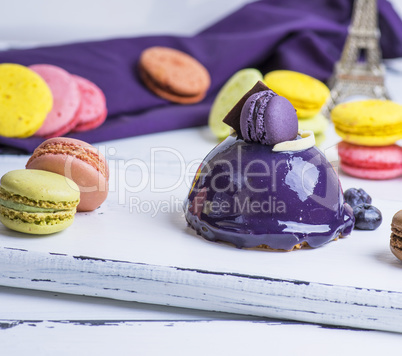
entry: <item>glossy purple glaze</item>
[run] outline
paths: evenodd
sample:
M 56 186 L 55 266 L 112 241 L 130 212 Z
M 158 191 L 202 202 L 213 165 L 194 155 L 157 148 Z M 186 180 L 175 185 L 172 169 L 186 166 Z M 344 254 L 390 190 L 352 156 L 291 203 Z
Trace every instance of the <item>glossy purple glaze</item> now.
M 318 247 L 341 235 L 349 235 L 353 228 L 354 222 L 352 209 L 344 201 L 341 187 L 336 172 L 321 152 L 315 147 L 306 150 L 294 152 L 272 152 L 272 147 L 255 143 L 248 143 L 234 136 L 230 136 L 209 153 L 200 166 L 185 204 L 185 214 L 188 222 L 197 232 L 210 241 L 223 241 L 232 243 L 239 248 L 250 248 L 264 244 L 274 249 L 290 250 L 296 245 L 306 241 L 310 247 Z

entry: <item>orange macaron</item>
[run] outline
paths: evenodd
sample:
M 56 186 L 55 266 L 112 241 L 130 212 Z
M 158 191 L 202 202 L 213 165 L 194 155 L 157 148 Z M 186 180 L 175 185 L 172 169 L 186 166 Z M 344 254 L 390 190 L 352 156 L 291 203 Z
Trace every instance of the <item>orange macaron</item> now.
M 143 51 L 140 57 L 138 66 L 140 76 L 145 86 L 155 94 L 167 100 L 181 104 L 190 104 L 199 102 L 204 98 L 211 82 L 209 74 L 207 70 L 198 60 L 184 52 L 172 48 L 156 46 L 147 49 Z
M 80 202 L 77 207 L 77 211 L 91 211 L 97 208 L 106 200 L 108 193 L 109 170 L 105 157 L 93 146 L 83 141 L 75 139 L 62 137 L 55 137 L 47 140 L 37 147 L 28 161 L 26 165 L 26 169 L 36 169 L 48 171 L 62 175 L 70 179 L 76 183 L 80 190 Z

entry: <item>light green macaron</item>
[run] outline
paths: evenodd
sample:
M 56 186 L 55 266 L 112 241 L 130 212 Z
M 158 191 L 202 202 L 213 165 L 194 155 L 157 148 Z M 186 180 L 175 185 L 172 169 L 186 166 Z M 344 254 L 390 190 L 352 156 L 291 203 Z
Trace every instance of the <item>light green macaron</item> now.
M 315 135 L 321 134 L 325 132 L 327 129 L 329 125 L 329 120 L 321 113 L 319 113 L 309 118 L 307 118 L 299 119 L 299 129 L 302 130 L 309 130 L 313 131 Z
M 229 112 L 237 103 L 258 81 L 262 81 L 263 77 L 261 72 L 259 70 L 251 68 L 246 68 L 235 73 L 223 86 L 218 93 L 214 101 L 210 111 L 208 123 L 211 130 L 218 139 L 222 140 L 229 136 L 231 128 L 222 121 Z
M 45 171 L 24 169 L 11 171 L 7 173 L 1 178 L 0 193 L 0 220 L 7 228 L 17 231 L 30 234 L 51 234 L 65 229 L 73 223 L 80 195 L 79 187 L 71 180 L 61 175 Z
M 304 130 L 309 130 L 313 131 L 315 136 L 316 146 L 320 146 L 324 142 L 326 137 L 325 133 L 329 125 L 329 121 L 321 112 L 309 118 L 298 119 L 299 130 L 306 131 Z

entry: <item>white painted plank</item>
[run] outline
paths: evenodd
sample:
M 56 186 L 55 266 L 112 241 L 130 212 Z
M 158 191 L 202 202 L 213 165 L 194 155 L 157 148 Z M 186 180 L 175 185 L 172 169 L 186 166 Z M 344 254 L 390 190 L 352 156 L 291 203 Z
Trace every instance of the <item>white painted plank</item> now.
M 114 298 L 124 300 L 252 315 L 288 319 L 372 329 L 402 332 L 402 293 L 352 287 L 313 283 L 306 281 L 275 279 L 262 276 L 208 271 L 125 262 L 103 260 L 80 256 L 56 255 L 0 248 L 0 261 L 8 261 L 0 264 L 0 281 L 3 285 L 56 291 L 60 292 Z
M 261 320 L 261 318 L 236 314 L 213 312 L 193 309 L 169 307 L 160 305 L 131 302 L 106 298 L 101 298 L 43 291 L 5 287 L 0 287 L 0 319 L 19 320 L 132 320 L 195 320 Z
M 227 245 L 211 243 L 202 239 L 186 226 L 181 209 L 175 202 L 183 199 L 189 188 L 190 180 L 184 180 L 170 192 L 155 192 L 148 176 L 144 190 L 134 193 L 132 188 L 139 184 L 145 173 L 139 167 L 150 172 L 154 169 L 154 183 L 159 188 L 174 185 L 182 169 L 181 162 L 194 169 L 213 144 L 205 128 L 151 135 L 155 140 L 143 137 L 114 141 L 98 146 L 108 155 L 112 175 L 110 196 L 101 208 L 91 213 L 78 214 L 75 222 L 67 231 L 47 237 L 33 237 L 10 231 L 0 225 L 0 285 L 105 297 L 117 299 L 272 317 L 386 330 L 401 331 L 402 325 L 393 318 L 401 312 L 402 283 L 400 277 L 401 264 L 389 251 L 390 222 L 393 214 L 402 205 L 394 193 L 400 183 L 399 179 L 382 185 L 341 176 L 344 186 L 362 186 L 373 196 L 375 205 L 382 210 L 384 217 L 383 225 L 374 232 L 354 231 L 351 236 L 320 248 L 284 253 L 239 250 Z M 162 202 L 168 204 L 168 211 L 146 212 L 130 208 L 130 198 L 156 204 Z M 23 168 L 27 156 L 1 156 L 0 174 L 12 169 Z M 170 150 L 155 152 L 155 143 Z M 328 140 L 328 153 L 333 154 L 332 142 Z
M 267 322 L 225 321 L 176 322 L 166 321 L 155 322 L 85 321 L 62 322 L 44 321 L 4 321 L 0 322 L 0 343 L 2 351 L 10 355 L 93 355 L 108 355 L 118 353 L 124 355 L 231 355 L 258 355 L 262 354 L 281 355 L 337 356 L 342 355 L 391 355 L 399 352 L 402 341 L 402 336 L 398 334 L 369 331 L 347 330 L 321 327 L 310 325 L 287 324 Z

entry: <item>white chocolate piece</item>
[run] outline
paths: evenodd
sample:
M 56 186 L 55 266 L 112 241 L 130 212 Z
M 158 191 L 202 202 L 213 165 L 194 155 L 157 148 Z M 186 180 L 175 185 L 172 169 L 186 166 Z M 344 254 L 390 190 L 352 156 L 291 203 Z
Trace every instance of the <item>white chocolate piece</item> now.
M 276 152 L 287 151 L 298 151 L 305 150 L 314 146 L 315 144 L 315 137 L 313 131 L 308 130 L 304 131 L 299 130 L 298 133 L 301 137 L 300 139 L 296 139 L 294 140 L 281 142 L 277 144 L 273 147 L 272 151 Z

